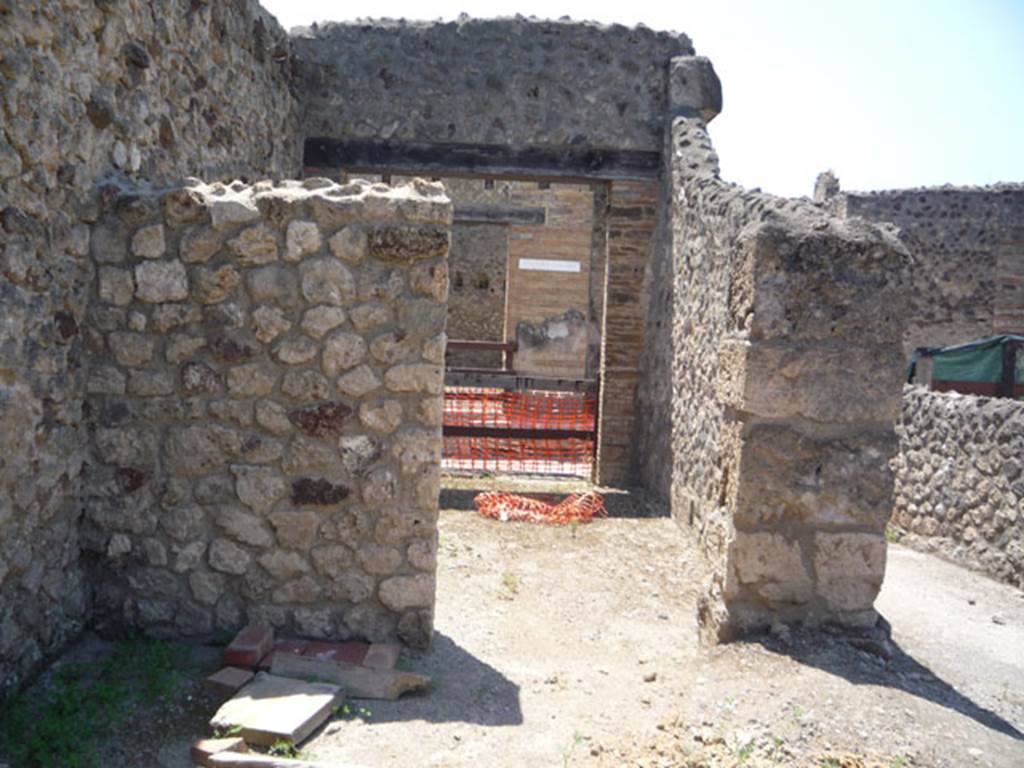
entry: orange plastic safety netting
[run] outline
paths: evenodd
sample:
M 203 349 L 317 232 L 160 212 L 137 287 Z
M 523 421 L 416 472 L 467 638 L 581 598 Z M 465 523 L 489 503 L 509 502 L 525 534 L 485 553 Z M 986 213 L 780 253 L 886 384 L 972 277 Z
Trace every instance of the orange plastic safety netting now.
M 595 492 L 568 495 L 557 504 L 540 499 L 506 492 L 485 492 L 477 495 L 474 499 L 478 512 L 484 516 L 503 521 L 516 521 L 560 525 L 575 522 L 590 522 L 595 515 L 607 517 L 603 497 Z
M 446 469 L 520 473 L 560 474 L 590 477 L 594 457 L 597 404 L 596 393 L 529 390 L 510 390 L 474 387 L 447 387 L 444 396 L 443 422 L 444 428 L 473 428 L 496 431 L 494 435 L 480 434 L 472 436 L 445 434 L 443 445 L 443 464 Z

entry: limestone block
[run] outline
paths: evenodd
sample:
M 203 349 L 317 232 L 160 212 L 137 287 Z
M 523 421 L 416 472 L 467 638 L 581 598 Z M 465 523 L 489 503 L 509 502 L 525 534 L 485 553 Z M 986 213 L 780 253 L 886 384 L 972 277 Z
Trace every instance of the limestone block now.
M 850 533 L 817 533 L 814 538 L 814 565 L 817 581 L 817 592 L 834 611 L 870 611 L 883 581 L 886 559 L 886 543 L 882 534 Z
M 361 546 L 357 553 L 358 562 L 365 572 L 372 575 L 391 575 L 398 571 L 403 562 L 402 552 L 393 547 L 371 544 Z
M 134 370 L 129 372 L 128 384 L 127 388 L 128 394 L 144 397 L 171 395 L 175 390 L 175 379 L 170 373 L 163 371 L 146 371 Z
M 285 309 L 296 306 L 299 301 L 297 280 L 292 270 L 276 266 L 269 266 L 250 270 L 246 273 L 246 284 L 253 302 L 274 304 Z
M 352 264 L 357 264 L 365 258 L 368 250 L 368 239 L 365 230 L 357 226 L 346 226 L 333 235 L 328 242 L 331 253 L 337 258 Z
M 221 243 L 220 237 L 218 233 L 202 226 L 194 226 L 185 230 L 179 241 L 179 257 L 182 262 L 190 264 L 205 263 L 219 250 Z
M 244 574 L 248 568 L 252 558 L 247 551 L 227 539 L 216 539 L 210 544 L 208 556 L 210 567 L 219 572 L 235 575 Z
M 372 368 L 364 364 L 355 368 L 338 378 L 337 383 L 338 391 L 351 397 L 360 398 L 379 388 L 382 382 Z
M 252 363 L 231 367 L 227 372 L 227 389 L 234 397 L 248 397 L 266 395 L 272 392 L 277 382 L 277 373 L 261 363 Z
M 782 534 L 737 532 L 736 536 L 729 546 L 729 554 L 737 581 L 744 592 L 752 591 L 772 606 L 783 604 L 804 604 L 813 597 L 814 585 L 803 563 L 800 546 L 797 542 L 787 541 Z
M 286 246 L 284 260 L 288 262 L 297 262 L 307 255 L 314 253 L 322 247 L 322 236 L 315 222 L 297 220 L 289 223 L 286 232 Z
M 330 306 L 348 306 L 356 296 L 356 282 L 350 270 L 338 260 L 329 258 L 305 260 L 300 266 L 302 293 L 305 299 L 312 304 L 322 304 Z
M 335 376 L 343 371 L 353 367 L 365 358 L 367 351 L 367 345 L 362 336 L 342 330 L 331 335 L 324 344 L 322 359 L 323 372 L 328 376 Z
M 449 275 L 447 262 L 440 262 L 432 264 L 418 264 L 411 269 L 409 275 L 409 282 L 411 290 L 418 294 L 428 296 L 439 302 L 447 302 L 449 294 Z
M 159 259 L 166 253 L 166 247 L 163 224 L 155 224 L 139 229 L 132 238 L 131 245 L 132 253 L 138 257 L 146 259 Z
M 286 365 L 301 365 L 314 359 L 320 351 L 320 346 L 315 342 L 305 337 L 293 337 L 282 340 L 274 347 L 272 354 L 275 360 Z
M 202 426 L 176 427 L 169 430 L 166 439 L 164 452 L 166 469 L 175 474 L 187 475 L 204 475 L 225 468 L 230 459 L 240 457 L 242 450 L 242 439 L 237 431 L 218 425 L 211 424 Z
M 155 340 L 150 336 L 142 334 L 127 332 L 111 332 L 108 337 L 108 344 L 116 362 L 124 366 L 138 366 L 148 363 L 152 359 L 155 349 Z
M 125 306 L 131 303 L 135 289 L 132 272 L 126 269 L 102 266 L 98 271 L 98 294 L 101 301 L 120 306 Z
M 377 226 L 368 233 L 368 256 L 381 261 L 408 264 L 420 260 L 447 255 L 449 243 L 449 231 L 446 227 L 426 225 L 427 226 Z
M 332 330 L 343 324 L 346 320 L 346 313 L 341 307 L 327 306 L 318 306 L 306 311 L 301 322 L 301 327 L 304 332 L 315 339 L 320 339 Z
M 267 513 L 277 501 L 286 497 L 290 489 L 284 478 L 277 470 L 268 467 L 233 464 L 230 468 L 235 478 L 235 491 L 240 501 L 254 511 L 261 514 Z
M 276 435 L 285 435 L 293 430 L 293 426 L 288 416 L 288 411 L 284 407 L 272 400 L 259 400 L 255 406 L 255 420 L 264 429 Z
M 722 90 L 720 81 L 710 61 L 704 56 L 680 56 L 671 58 L 669 72 L 669 108 L 676 113 L 699 116 L 706 122 L 710 122 L 722 110 Z
M 307 604 L 315 602 L 320 598 L 322 590 L 317 581 L 312 576 L 305 576 L 288 582 L 273 591 L 272 598 L 275 604 L 285 604 L 300 603 Z
M 231 295 L 241 282 L 241 275 L 235 268 L 229 265 L 225 265 L 215 269 L 202 267 L 192 268 L 193 297 L 199 304 L 210 304 L 222 302 Z
M 240 264 L 247 266 L 262 265 L 277 261 L 278 257 L 277 237 L 273 230 L 263 224 L 258 224 L 244 230 L 235 237 L 227 241 L 227 249 L 236 258 Z
M 412 363 L 396 365 L 388 369 L 385 374 L 385 384 L 388 389 L 397 392 L 421 392 L 440 395 L 443 390 L 443 373 L 441 367 L 433 364 Z
M 310 552 L 313 563 L 319 573 L 324 576 L 337 579 L 343 576 L 354 562 L 352 551 L 347 547 L 341 544 L 314 547 Z M 366 592 L 372 591 L 372 581 Z
M 134 269 L 136 288 L 136 298 L 144 302 L 157 304 L 167 302 L 181 301 L 188 298 L 189 293 L 188 276 L 184 265 L 179 261 L 148 261 L 136 265 Z
M 341 436 L 338 441 L 338 451 L 345 469 L 352 475 L 358 476 L 364 473 L 370 465 L 381 457 L 382 449 L 377 440 L 365 435 Z
M 203 571 L 193 571 L 189 576 L 189 583 L 192 596 L 200 603 L 206 605 L 214 605 L 223 593 L 225 588 L 225 578 L 220 574 Z
M 289 579 L 307 572 L 310 568 L 304 557 L 294 552 L 285 552 L 278 549 L 260 556 L 258 560 L 259 564 L 278 581 Z
M 816 527 L 869 526 L 881 532 L 890 515 L 893 474 L 887 463 L 897 448 L 894 438 L 883 430 L 853 430 L 832 439 L 816 437 L 786 426 L 768 424 L 747 426 L 743 439 L 736 495 L 735 517 L 737 526 L 748 528 L 779 522 L 795 523 Z
M 273 544 L 273 536 L 261 525 L 261 519 L 237 506 L 224 505 L 216 508 L 213 515 L 215 524 L 223 530 L 226 535 L 237 542 L 260 548 L 265 548 Z
M 401 423 L 403 412 L 402 404 L 395 400 L 366 401 L 359 407 L 359 417 L 362 424 L 369 429 L 375 432 L 385 434 L 392 432 Z
M 384 605 L 396 611 L 402 611 L 412 608 L 430 608 L 434 604 L 435 582 L 432 576 L 424 574 L 409 577 L 403 576 L 389 578 L 381 583 L 378 593 L 379 598 Z
M 259 307 L 252 312 L 252 319 L 255 337 L 261 342 L 267 343 L 272 341 L 280 335 L 287 332 L 291 327 L 292 323 L 281 309 L 275 306 L 264 305 Z
M 368 303 L 359 305 L 350 309 L 350 314 L 353 325 L 358 331 L 364 331 L 391 323 L 393 319 L 393 312 L 387 305 L 379 303 Z
M 330 394 L 330 385 L 326 377 L 315 371 L 309 370 L 288 370 L 282 380 L 281 391 L 291 399 L 301 402 L 320 401 L 328 398 Z
M 401 362 L 415 360 L 420 356 L 420 343 L 418 339 L 404 330 L 394 330 L 376 336 L 370 343 L 370 353 L 378 361 L 386 365 L 391 365 Z
M 306 510 L 278 510 L 269 515 L 269 519 L 274 529 L 279 543 L 284 547 L 302 552 L 308 552 L 315 541 L 320 522 L 319 517 L 315 512 Z

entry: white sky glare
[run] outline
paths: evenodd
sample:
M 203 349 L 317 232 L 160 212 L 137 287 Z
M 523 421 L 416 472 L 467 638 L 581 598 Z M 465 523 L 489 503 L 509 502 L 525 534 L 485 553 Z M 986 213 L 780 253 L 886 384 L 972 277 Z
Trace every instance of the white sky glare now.
M 816 173 L 832 167 L 846 189 L 860 190 L 1024 180 L 1024 0 L 702 0 L 636 0 L 626 3 L 519 0 L 409 2 L 405 0 L 378 0 L 370 5 L 374 17 L 451 20 L 463 12 L 481 18 L 520 14 L 645 26 L 688 34 L 698 53 L 710 57 L 723 83 L 724 110 L 709 127 L 726 179 L 782 195 L 810 195 Z M 261 0 L 286 29 L 315 22 L 353 20 L 369 6 L 318 0 Z

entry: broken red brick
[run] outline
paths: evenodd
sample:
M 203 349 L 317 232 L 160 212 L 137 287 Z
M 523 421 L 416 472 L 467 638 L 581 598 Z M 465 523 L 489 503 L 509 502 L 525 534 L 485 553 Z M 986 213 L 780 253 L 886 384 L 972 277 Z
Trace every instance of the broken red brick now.
M 207 677 L 203 681 L 204 687 L 218 694 L 230 697 L 254 677 L 254 673 L 250 670 L 228 666 Z
M 211 755 L 223 752 L 229 752 L 249 753 L 248 746 L 242 738 L 238 737 L 216 739 L 204 739 L 199 741 L 191 747 L 190 754 L 192 763 L 201 766 L 212 766 L 208 759 Z
M 296 655 L 302 655 L 308 646 L 308 642 L 300 640 L 277 640 L 274 644 L 273 648 L 259 663 L 259 669 L 264 671 L 269 670 L 275 653 L 288 653 Z
M 316 658 L 323 661 L 331 661 L 359 665 L 363 663 L 370 647 L 367 643 L 350 641 L 351 642 L 337 643 L 311 642 L 302 655 Z
M 250 624 L 241 630 L 225 651 L 225 663 L 230 666 L 254 668 L 271 650 L 274 643 L 274 633 L 273 628 L 266 625 L 256 624 Z
M 400 646 L 396 644 L 390 644 L 374 643 L 370 645 L 365 657 L 362 662 L 362 665 L 368 668 L 386 670 L 393 670 L 397 662 L 400 652 Z

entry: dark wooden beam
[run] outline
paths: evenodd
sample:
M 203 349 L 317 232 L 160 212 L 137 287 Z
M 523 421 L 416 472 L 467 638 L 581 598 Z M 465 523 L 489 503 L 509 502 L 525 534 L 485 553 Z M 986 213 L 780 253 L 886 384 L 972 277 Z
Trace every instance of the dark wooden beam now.
M 595 392 L 597 388 L 597 381 L 593 379 L 563 379 L 532 377 L 497 371 L 488 371 L 484 369 L 459 369 L 447 368 L 445 374 L 445 386 L 492 388 L 506 389 L 518 391 L 527 390 L 587 392 Z
M 542 207 L 518 207 L 494 205 L 455 205 L 453 213 L 454 223 L 471 224 L 483 223 L 488 224 L 521 224 L 542 225 L 546 223 L 546 209 Z
M 480 438 L 534 440 L 558 440 L 573 439 L 591 441 L 595 439 L 595 430 L 578 430 L 534 428 L 486 427 L 459 426 L 443 426 L 443 437 Z
M 492 145 L 370 139 L 338 139 L 315 137 L 306 139 L 304 165 L 325 168 L 339 168 L 351 173 L 435 176 L 495 177 L 526 180 L 587 181 L 647 180 L 657 179 L 661 162 L 660 153 L 656 151 L 618 150 L 576 147 L 555 147 L 537 146 L 518 148 L 502 145 Z

